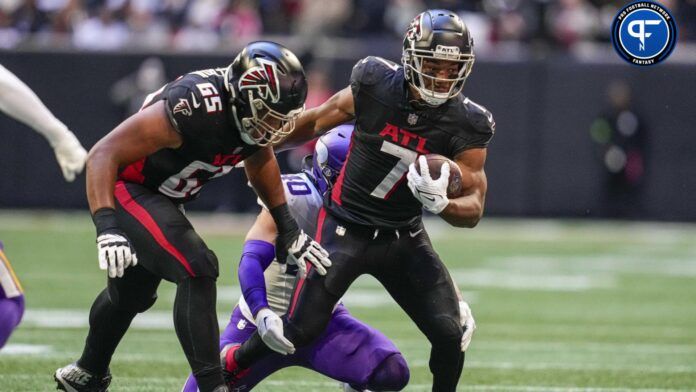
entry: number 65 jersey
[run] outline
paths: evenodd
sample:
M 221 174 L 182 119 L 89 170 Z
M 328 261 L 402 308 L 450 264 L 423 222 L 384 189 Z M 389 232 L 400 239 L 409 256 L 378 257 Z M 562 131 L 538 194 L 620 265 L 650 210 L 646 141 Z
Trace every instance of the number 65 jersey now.
M 162 149 L 119 170 L 118 179 L 142 184 L 153 191 L 163 194 L 176 202 L 186 202 L 196 198 L 204 184 L 212 179 L 229 173 L 235 165 L 259 150 L 258 146 L 246 144 L 242 139 L 232 112 L 230 101 L 231 93 L 226 82 L 224 67 L 191 72 L 166 85 L 146 98 L 142 108 L 147 107 L 161 100 L 165 101 L 165 111 L 173 127 L 181 134 L 184 143 L 177 149 Z
M 420 108 L 410 102 L 408 84 L 404 77 L 404 69 L 394 63 L 378 57 L 366 57 L 354 66 L 350 80 L 350 84 L 354 100 L 356 122 L 347 159 L 331 192 L 326 196 L 325 205 L 332 214 L 349 222 L 381 228 L 402 228 L 416 226 L 422 214 L 422 205 L 411 193 L 406 183 L 408 167 L 419 155 L 434 153 L 446 156 L 451 159 L 461 152 L 471 148 L 482 148 L 487 146 L 494 132 L 495 124 L 490 112 L 461 94 L 436 108 Z

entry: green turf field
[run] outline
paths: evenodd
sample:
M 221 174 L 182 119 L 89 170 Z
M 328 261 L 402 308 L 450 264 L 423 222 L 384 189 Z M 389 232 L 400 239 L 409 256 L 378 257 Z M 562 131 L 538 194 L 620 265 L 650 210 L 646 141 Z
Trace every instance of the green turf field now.
M 436 247 L 472 306 L 478 328 L 470 348 L 460 386 L 461 391 L 651 391 L 696 390 L 696 226 L 647 223 L 633 224 L 487 220 L 474 230 L 456 230 L 433 224 L 431 232 Z M 0 391 L 45 391 L 53 389 L 52 374 L 55 369 L 78 358 L 86 332 L 87 313 L 92 300 L 105 283 L 105 276 L 96 266 L 93 228 L 88 217 L 0 212 L 0 238 L 26 291 L 28 310 L 23 323 L 0 353 Z M 112 366 L 114 391 L 179 391 L 188 369 L 171 324 L 173 285 L 162 283 L 159 301 L 152 310 L 138 317 L 116 353 Z M 374 280 L 362 277 L 353 287 L 346 301 L 354 314 L 385 332 L 404 353 L 413 374 L 407 391 L 429 391 L 428 344 Z M 235 268 L 241 241 L 239 224 L 226 235 L 232 220 L 200 217 L 194 221 L 221 261 L 219 316 L 224 320 L 234 306 L 238 293 Z M 305 370 L 287 368 L 260 385 L 258 391 L 338 391 L 337 383 Z

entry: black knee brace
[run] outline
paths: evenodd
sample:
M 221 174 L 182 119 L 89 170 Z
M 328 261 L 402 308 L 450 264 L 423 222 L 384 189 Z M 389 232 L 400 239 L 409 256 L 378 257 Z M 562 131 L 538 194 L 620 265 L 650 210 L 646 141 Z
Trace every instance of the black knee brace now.
M 439 315 L 434 318 L 434 322 L 430 325 L 430 330 L 428 334 L 429 339 L 433 345 L 438 345 L 457 344 L 460 342 L 464 332 L 463 327 L 460 323 L 460 320 L 450 315 Z

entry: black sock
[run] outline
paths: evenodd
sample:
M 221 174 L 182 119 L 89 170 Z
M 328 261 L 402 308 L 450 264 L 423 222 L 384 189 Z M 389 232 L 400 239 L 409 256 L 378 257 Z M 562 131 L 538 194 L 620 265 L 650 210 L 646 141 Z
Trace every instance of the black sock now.
M 78 361 L 79 366 L 96 375 L 102 375 L 106 373 L 114 351 L 130 325 L 137 312 L 118 309 L 110 300 L 106 288 L 96 298 L 91 308 L 89 318 L 90 327 L 82 357 Z
M 217 387 L 224 384 L 219 354 L 219 330 L 216 312 L 216 284 L 213 278 L 204 277 L 202 278 L 188 278 L 178 283 L 174 309 L 174 322 L 176 332 L 201 392 L 213 391 Z
M 464 361 L 464 353 L 460 350 L 459 341 L 442 344 L 434 344 L 431 350 L 431 355 L 429 365 L 431 371 L 433 375 L 433 391 L 444 392 L 455 392 L 462 372 Z

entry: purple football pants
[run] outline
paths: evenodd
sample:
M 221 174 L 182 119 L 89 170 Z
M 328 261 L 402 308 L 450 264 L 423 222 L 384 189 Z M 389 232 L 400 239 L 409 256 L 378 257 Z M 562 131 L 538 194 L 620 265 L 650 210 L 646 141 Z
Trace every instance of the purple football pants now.
M 24 296 L 22 295 L 11 298 L 7 298 L 6 294 L 2 287 L 0 287 L 0 348 L 4 347 L 12 332 L 20 322 L 24 313 L 25 305 Z M 2 251 L 4 247 L 2 241 L 0 241 L 0 251 Z M 4 261 L 0 260 L 0 264 Z
M 282 368 L 293 366 L 299 366 L 307 368 L 339 381 L 348 383 L 355 389 L 369 389 L 375 391 L 391 391 L 403 389 L 408 382 L 410 374 L 405 360 L 394 344 L 379 331 L 354 318 L 343 305 L 338 305 L 324 333 L 312 344 L 297 350 L 295 354 L 286 356 L 274 353 L 253 365 L 245 376 L 235 383 L 235 387 L 246 387 L 245 391 L 252 388 L 264 379 Z M 256 326 L 244 318 L 240 310 L 236 307 L 226 328 L 221 337 L 220 344 L 221 349 L 228 344 L 243 343 L 256 331 Z M 197 386 L 194 376 L 190 375 L 181 392 L 197 392 Z
M 24 311 L 25 304 L 23 295 L 11 298 L 5 298 L 5 294 L 1 287 L 0 289 L 0 349 L 4 346 L 12 332 L 21 321 Z

